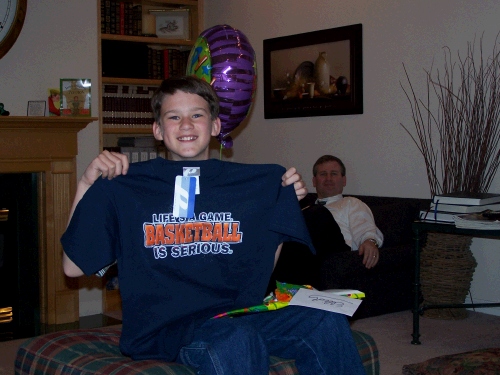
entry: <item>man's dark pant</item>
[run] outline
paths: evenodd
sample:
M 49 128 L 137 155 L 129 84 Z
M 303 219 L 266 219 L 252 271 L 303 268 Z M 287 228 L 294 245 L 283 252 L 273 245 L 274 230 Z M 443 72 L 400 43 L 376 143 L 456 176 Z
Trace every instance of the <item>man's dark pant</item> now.
M 338 252 L 351 251 L 350 247 L 346 244 L 339 227 L 330 211 L 326 207 L 319 205 L 313 205 L 306 208 L 302 211 L 316 252 L 315 256 L 307 246 L 297 242 L 284 242 L 280 257 L 271 278 L 268 288 L 268 294 L 275 289 L 276 281 L 284 282 L 301 285 L 311 285 L 318 289 L 323 289 L 321 283 L 319 268 L 322 260 L 330 254 Z

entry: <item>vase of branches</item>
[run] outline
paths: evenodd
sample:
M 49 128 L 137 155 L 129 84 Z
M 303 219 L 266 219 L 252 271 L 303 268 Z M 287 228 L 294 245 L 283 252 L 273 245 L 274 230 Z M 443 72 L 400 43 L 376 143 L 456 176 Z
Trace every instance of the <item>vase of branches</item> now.
M 483 40 L 481 36 L 478 49 L 475 42 L 468 42 L 465 57 L 457 53 L 455 60 L 449 48 L 444 48 L 444 70 L 426 70 L 426 99 L 420 99 L 415 92 L 406 69 L 403 64 L 408 86 L 401 85 L 410 105 L 413 123 L 413 132 L 406 125 L 401 124 L 418 148 L 424 159 L 431 195 L 456 192 L 468 192 L 477 193 L 488 192 L 500 164 L 500 53 L 497 48 L 498 35 L 492 53 L 489 57 L 483 56 Z M 460 304 L 464 302 L 469 290 L 475 268 L 477 264 L 470 250 L 472 237 L 447 234 L 429 233 L 421 255 L 422 296 L 424 305 L 440 303 Z M 467 310 L 462 309 L 437 309 L 425 310 L 424 315 L 432 318 L 453 319 L 461 319 L 467 316 Z

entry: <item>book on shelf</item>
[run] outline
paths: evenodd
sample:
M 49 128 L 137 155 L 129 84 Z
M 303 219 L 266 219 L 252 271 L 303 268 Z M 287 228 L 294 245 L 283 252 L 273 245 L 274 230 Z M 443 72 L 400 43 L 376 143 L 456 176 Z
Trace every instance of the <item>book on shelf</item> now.
M 170 76 L 170 53 L 168 48 L 165 48 L 163 51 L 163 78 L 166 79 Z
M 139 161 L 145 161 L 149 160 L 150 152 L 154 152 L 155 150 L 154 148 L 150 149 L 146 148 L 140 148 L 139 155 Z
M 489 204 L 483 205 L 471 205 L 449 204 L 435 203 L 431 203 L 430 208 L 431 211 L 439 211 L 452 212 L 460 214 L 473 213 L 478 213 L 487 210 L 500 210 L 500 203 Z
M 445 204 L 468 205 L 485 205 L 489 204 L 500 203 L 500 194 L 494 193 L 481 193 L 459 192 L 435 195 L 433 199 L 433 204 Z
M 118 34 L 116 26 L 117 22 L 116 2 L 112 1 L 110 1 L 110 25 L 109 24 L 111 34 Z
M 120 2 L 117 4 L 118 16 L 119 34 L 124 35 L 125 35 L 125 4 L 124 2 Z
M 133 5 L 132 10 L 132 20 L 133 18 L 132 27 L 132 35 L 136 35 L 137 36 L 142 35 L 142 5 L 138 4 L 139 5 Z

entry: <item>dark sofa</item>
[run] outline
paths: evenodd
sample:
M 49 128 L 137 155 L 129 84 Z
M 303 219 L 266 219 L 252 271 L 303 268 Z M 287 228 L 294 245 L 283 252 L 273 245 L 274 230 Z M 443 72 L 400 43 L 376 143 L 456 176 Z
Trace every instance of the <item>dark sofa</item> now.
M 412 222 L 418 218 L 419 209 L 428 209 L 431 200 L 409 198 L 366 196 L 356 196 L 368 205 L 372 211 L 377 225 L 384 235 L 384 243 L 380 250 L 380 258 L 378 264 L 373 269 L 367 269 L 362 265 L 362 260 L 357 251 L 347 251 L 322 253 L 321 258 L 312 256 L 308 250 L 295 243 L 286 243 L 267 289 L 271 290 L 276 280 L 286 282 L 301 284 L 309 283 L 321 290 L 330 289 L 357 289 L 365 293 L 366 297 L 352 318 L 358 319 L 411 309 L 413 300 L 414 260 L 414 244 L 412 230 Z M 309 193 L 301 202 L 302 208 L 315 203 L 316 193 Z M 330 235 L 334 235 L 333 231 L 323 228 Z

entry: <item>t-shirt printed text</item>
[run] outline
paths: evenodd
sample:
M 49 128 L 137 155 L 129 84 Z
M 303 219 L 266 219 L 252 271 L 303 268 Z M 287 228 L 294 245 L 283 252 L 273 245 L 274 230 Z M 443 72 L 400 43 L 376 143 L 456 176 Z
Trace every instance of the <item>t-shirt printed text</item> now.
M 152 215 L 152 222 L 143 224 L 144 238 L 144 247 L 148 248 L 152 248 L 155 259 L 163 259 L 167 257 L 170 250 L 170 256 L 174 258 L 205 254 L 232 254 L 231 244 L 242 243 L 243 232 L 240 231 L 240 222 L 233 219 L 230 212 L 202 212 L 190 219 L 178 217 L 175 217 L 172 213 Z

